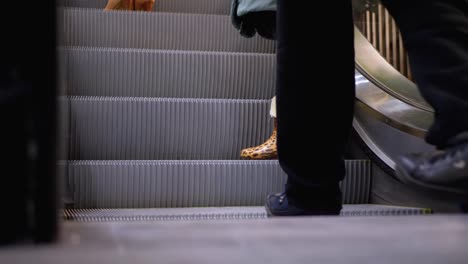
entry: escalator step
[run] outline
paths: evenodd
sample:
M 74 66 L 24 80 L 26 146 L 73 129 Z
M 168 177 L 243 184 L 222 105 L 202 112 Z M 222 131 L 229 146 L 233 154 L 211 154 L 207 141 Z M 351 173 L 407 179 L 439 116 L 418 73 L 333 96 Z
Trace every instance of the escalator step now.
M 160 13 L 124 12 L 110 12 L 94 9 L 68 8 L 59 8 L 63 23 L 61 27 L 62 34 L 59 43 L 63 46 L 84 46 L 149 49 L 214 51 L 237 52 L 275 53 L 274 41 L 264 39 L 260 37 L 245 38 L 240 35 L 231 23 L 229 16 L 217 15 Z
M 60 53 L 66 75 L 66 84 L 69 95 L 106 96 L 165 97 L 176 98 L 219 98 L 242 99 L 269 99 L 274 96 L 276 69 L 276 57 L 272 54 L 234 53 L 218 52 L 198 52 L 153 50 L 102 48 L 73 47 L 60 49 Z
M 161 12 L 186 13 L 214 14 L 221 14 L 228 15 L 230 11 L 230 1 L 210 0 L 189 0 L 191 1 L 183 0 L 155 0 L 154 11 Z M 61 0 L 57 1 L 60 6 L 72 7 L 91 8 L 96 8 L 103 9 L 106 5 L 108 0 Z
M 71 97 L 68 102 L 70 106 L 70 142 L 69 151 L 71 160 L 190 160 L 194 159 L 203 160 L 223 160 L 238 159 L 241 148 L 258 145 L 268 138 L 271 133 L 273 122 L 268 113 L 270 100 L 190 99 L 145 98 L 115 97 Z
M 249 219 L 264 219 L 268 217 L 264 207 L 215 207 L 211 208 L 170 208 L 148 209 L 65 209 L 63 213 L 64 219 L 69 221 L 86 222 L 143 221 L 169 221 L 180 220 L 184 221 L 191 220 L 226 220 Z M 345 205 L 340 216 L 386 216 L 409 215 L 418 215 L 431 214 L 431 210 L 423 208 L 403 207 L 365 204 L 360 205 Z
M 262 205 L 267 194 L 271 192 L 280 192 L 283 188 L 286 176 L 275 159 L 264 161 L 72 161 L 68 162 L 67 186 L 72 194 L 76 208 L 140 208 L 163 207 L 200 207 L 223 206 L 245 206 Z M 346 179 L 341 183 L 344 203 L 351 204 L 368 203 L 371 185 L 371 165 L 369 161 L 363 160 L 346 160 Z
M 76 208 L 135 208 L 168 207 L 201 207 L 224 206 L 248 206 L 263 205 L 266 195 L 271 192 L 278 192 L 283 189 L 286 176 L 275 159 L 266 161 L 69 161 L 68 166 L 67 186 L 72 194 Z M 347 178 L 341 183 L 345 204 L 360 204 L 369 202 L 371 183 L 371 165 L 369 161 L 363 160 L 346 160 Z

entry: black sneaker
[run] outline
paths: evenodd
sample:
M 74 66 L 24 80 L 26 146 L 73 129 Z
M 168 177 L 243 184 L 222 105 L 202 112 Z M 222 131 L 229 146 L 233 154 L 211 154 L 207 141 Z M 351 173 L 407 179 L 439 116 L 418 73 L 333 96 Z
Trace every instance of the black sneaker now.
M 468 194 L 468 144 L 467 142 L 447 148 L 445 151 L 435 151 L 426 155 L 422 154 L 411 154 L 403 156 L 397 161 L 396 175 L 402 182 L 422 187 L 440 191 L 465 195 Z
M 341 210 L 341 204 L 336 206 L 332 208 L 328 208 L 308 207 L 301 207 L 296 204 L 294 204 L 289 201 L 285 192 L 268 195 L 265 207 L 269 216 L 290 216 L 325 215 L 339 215 Z

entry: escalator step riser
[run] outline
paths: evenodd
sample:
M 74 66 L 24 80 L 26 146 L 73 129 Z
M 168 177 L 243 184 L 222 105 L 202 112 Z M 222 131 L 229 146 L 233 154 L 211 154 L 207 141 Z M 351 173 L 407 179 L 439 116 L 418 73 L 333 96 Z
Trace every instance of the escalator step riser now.
M 60 49 L 61 60 L 66 72 L 66 84 L 69 95 L 104 96 L 166 97 L 171 98 L 221 98 L 244 99 L 271 99 L 274 95 L 276 77 L 275 66 L 275 56 L 270 54 L 229 53 L 146 50 L 103 48 L 72 47 Z
M 135 208 L 166 207 L 202 207 L 225 206 L 254 206 L 263 205 L 267 194 L 282 191 L 286 177 L 276 160 L 269 161 L 75 161 L 69 162 L 68 167 L 67 185 L 72 194 L 76 208 Z M 347 176 L 341 185 L 344 195 L 344 203 L 351 204 L 360 204 L 369 202 L 371 172 L 369 161 L 359 160 L 346 160 Z
M 275 53 L 274 41 L 267 40 L 257 36 L 252 38 L 245 38 L 240 35 L 233 26 L 228 16 L 191 14 L 157 13 L 125 12 L 108 12 L 96 9 L 62 8 L 63 24 L 61 24 L 63 35 L 58 43 L 64 46 L 83 46 L 150 49 L 211 51 L 268 53 Z
M 267 139 L 272 132 L 273 120 L 268 115 L 270 100 L 193 99 L 140 98 L 118 97 L 71 97 L 68 102 L 70 106 L 70 159 L 75 160 L 189 160 L 193 159 L 204 160 L 221 160 L 239 159 L 239 154 L 242 148 L 258 145 Z
M 230 11 L 231 3 L 230 1 L 212 0 L 156 0 L 154 6 L 154 11 L 161 12 L 188 13 L 213 14 L 220 14 L 228 15 Z M 97 8 L 102 9 L 107 5 L 108 0 L 59 0 L 57 5 L 69 7 L 92 8 Z

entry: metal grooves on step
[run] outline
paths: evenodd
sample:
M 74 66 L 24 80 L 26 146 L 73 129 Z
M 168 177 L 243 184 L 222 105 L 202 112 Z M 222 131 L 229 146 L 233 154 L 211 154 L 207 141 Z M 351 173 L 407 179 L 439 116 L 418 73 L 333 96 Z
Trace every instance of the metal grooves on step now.
M 68 174 L 67 185 L 73 195 L 76 208 L 138 208 L 161 207 L 196 207 L 219 206 L 247 206 L 264 205 L 266 194 L 283 191 L 286 176 L 276 160 L 262 161 L 185 161 L 72 161 L 68 163 Z M 346 161 L 347 176 L 342 185 L 344 196 L 344 203 L 368 203 L 368 194 L 370 190 L 370 174 L 370 170 L 362 169 L 363 174 L 352 174 L 358 170 L 348 168 L 356 168 L 360 165 L 364 167 L 370 166 L 366 161 Z
M 125 11 L 111 12 L 94 9 L 68 8 L 61 8 L 63 15 L 63 39 L 61 45 L 68 46 L 93 46 L 106 47 L 179 50 L 192 50 L 238 52 L 275 53 L 274 41 L 267 40 L 257 36 L 252 38 L 242 37 L 232 24 L 229 16 L 219 15 L 195 14 L 158 13 L 150 12 L 129 12 Z
M 105 8 L 106 4 L 107 4 L 108 0 L 59 0 L 57 1 L 56 1 L 58 6 L 65 7 L 85 8 L 94 8 L 101 9 Z
M 273 122 L 268 113 L 270 100 L 239 100 L 217 99 L 180 99 L 129 97 L 70 97 L 70 160 L 189 160 L 194 159 L 203 160 L 238 159 L 241 148 L 258 145 L 270 136 L 272 130 Z
M 189 13 L 215 14 L 220 14 L 229 15 L 231 6 L 231 1 L 209 0 L 189 0 L 191 1 L 183 0 L 156 0 L 155 5 L 155 10 L 157 11 L 161 10 L 166 12 Z
M 343 192 L 343 198 L 346 203 L 352 204 L 356 204 L 363 203 L 362 201 L 370 201 L 371 179 L 372 171 L 371 162 L 368 160 L 346 160 L 346 178 L 351 176 L 353 180 L 346 180 L 342 182 L 342 189 L 353 190 L 352 192 Z M 360 177 L 356 177 L 351 175 L 360 175 Z
M 87 222 L 130 221 L 163 221 L 186 220 L 227 220 L 250 219 L 263 219 L 267 218 L 267 213 L 262 207 L 229 207 L 227 208 L 170 208 L 148 209 L 65 209 L 63 213 L 65 220 L 72 221 Z
M 221 14 L 228 15 L 230 11 L 230 1 L 210 0 L 189 0 L 191 1 L 183 0 L 156 0 L 154 6 L 154 11 L 159 12 L 189 13 L 212 14 Z M 71 7 L 92 8 L 96 8 L 103 9 L 106 5 L 108 0 L 59 0 L 58 3 L 61 6 Z
M 105 96 L 171 97 L 182 98 L 221 98 L 244 99 L 269 99 L 274 96 L 276 69 L 275 55 L 270 54 L 203 52 L 127 49 L 75 47 L 60 48 L 60 54 L 66 71 L 68 91 L 70 95 Z
M 365 204 L 361 205 L 344 206 L 341 212 L 341 216 L 385 216 L 408 215 L 419 215 L 432 214 L 432 210 L 425 208 L 404 207 L 394 206 L 378 205 L 372 204 Z
M 68 221 L 87 222 L 108 222 L 115 221 L 122 222 L 145 221 L 163 221 L 186 220 L 226 220 L 249 219 L 264 219 L 268 218 L 265 208 L 263 207 L 225 207 L 203 208 L 163 208 L 141 209 L 65 209 L 63 212 L 64 219 Z M 360 205 L 344 205 L 340 215 L 345 217 L 360 216 L 394 216 L 431 214 L 431 210 L 420 208 L 409 208 L 393 206 L 385 206 L 366 204 Z
M 74 198 L 75 206 L 79 208 L 127 208 L 172 207 L 203 207 L 226 206 L 247 206 L 263 204 L 266 196 L 270 191 L 280 191 L 285 181 L 285 176 L 274 161 L 263 162 L 235 161 L 139 161 L 132 162 L 126 161 L 94 161 L 87 162 L 77 161 L 69 163 L 68 172 L 68 183 Z

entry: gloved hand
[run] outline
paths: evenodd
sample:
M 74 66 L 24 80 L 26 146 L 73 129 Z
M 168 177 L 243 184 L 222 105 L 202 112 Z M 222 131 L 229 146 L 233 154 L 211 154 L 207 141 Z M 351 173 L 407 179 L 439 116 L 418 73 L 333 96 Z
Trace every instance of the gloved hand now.
M 238 29 L 241 35 L 248 38 L 252 37 L 257 33 L 261 36 L 268 39 L 276 39 L 276 0 L 232 0 L 231 11 L 231 20 L 236 29 Z

